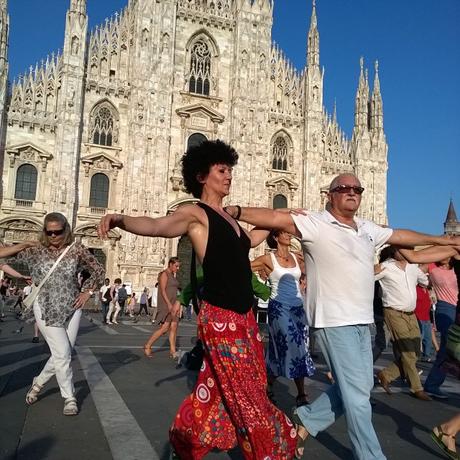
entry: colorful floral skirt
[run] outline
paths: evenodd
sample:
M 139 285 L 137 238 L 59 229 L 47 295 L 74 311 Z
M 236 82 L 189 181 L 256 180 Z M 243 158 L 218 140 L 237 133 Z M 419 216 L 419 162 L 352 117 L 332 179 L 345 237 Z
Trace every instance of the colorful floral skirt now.
M 292 379 L 300 378 L 310 376 L 314 374 L 315 368 L 309 352 L 309 332 L 305 312 L 303 306 L 286 306 L 275 300 L 270 299 L 268 306 L 269 344 L 266 360 L 268 373 L 276 377 L 280 376 Z
M 202 458 L 213 449 L 227 450 L 239 445 L 245 458 L 255 460 L 293 459 L 296 441 L 296 431 L 288 417 L 271 403 L 266 394 L 266 375 L 261 338 L 252 311 L 246 314 L 240 314 L 214 306 L 203 301 L 198 318 L 199 335 L 204 345 L 204 360 L 193 393 L 185 399 L 179 409 L 170 431 L 170 441 L 178 457 L 182 460 L 196 460 Z

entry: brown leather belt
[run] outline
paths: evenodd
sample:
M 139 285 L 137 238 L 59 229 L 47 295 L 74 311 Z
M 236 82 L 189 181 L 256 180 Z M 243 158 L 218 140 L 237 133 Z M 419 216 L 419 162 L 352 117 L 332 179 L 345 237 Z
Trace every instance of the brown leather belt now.
M 383 307 L 385 308 L 396 312 L 405 314 L 406 315 L 411 315 L 415 314 L 415 311 L 407 312 L 408 311 L 403 311 L 390 307 Z

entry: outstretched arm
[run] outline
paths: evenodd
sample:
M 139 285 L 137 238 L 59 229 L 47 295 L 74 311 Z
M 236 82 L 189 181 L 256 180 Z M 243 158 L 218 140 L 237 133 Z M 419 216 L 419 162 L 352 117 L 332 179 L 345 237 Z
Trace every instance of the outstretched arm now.
M 411 263 L 431 263 L 438 262 L 444 259 L 451 257 L 460 258 L 460 246 L 456 247 L 448 246 L 433 246 L 428 248 L 418 251 L 406 249 L 399 249 L 399 252 Z
M 39 244 L 37 241 L 25 241 L 25 242 L 9 246 L 4 246 L 0 247 L 0 258 L 6 258 L 11 257 L 15 255 L 25 249 L 36 246 Z
M 387 243 L 400 246 L 420 246 L 425 245 L 456 246 L 460 246 L 460 236 L 455 237 L 447 236 L 448 235 L 438 236 L 420 233 L 411 230 L 395 229 L 393 232 Z
M 190 211 L 189 206 L 179 209 L 173 213 L 167 216 L 158 218 L 142 217 L 133 217 L 120 214 L 109 214 L 103 217 L 100 222 L 98 228 L 98 233 L 101 238 L 106 238 L 110 229 L 117 228 L 117 227 L 134 234 L 145 236 L 165 237 L 167 238 L 176 237 L 187 233 L 190 224 L 196 219 L 194 213 Z
M 245 207 L 240 208 L 237 206 L 227 206 L 226 210 L 233 218 L 262 228 L 282 230 L 299 237 L 301 236 L 295 225 L 291 215 L 287 209 L 279 210 L 275 210 L 267 208 Z
M 255 227 L 249 232 L 249 236 L 251 241 L 251 246 L 252 248 L 256 247 L 264 241 L 268 236 L 270 232 L 269 230 L 263 229 L 256 227 Z
M 25 279 L 23 280 L 29 281 L 31 278 L 28 276 L 23 275 L 15 270 L 10 266 L 6 264 L 2 264 L 4 265 L 0 265 L 0 269 L 9 275 L 14 278 L 21 279 Z

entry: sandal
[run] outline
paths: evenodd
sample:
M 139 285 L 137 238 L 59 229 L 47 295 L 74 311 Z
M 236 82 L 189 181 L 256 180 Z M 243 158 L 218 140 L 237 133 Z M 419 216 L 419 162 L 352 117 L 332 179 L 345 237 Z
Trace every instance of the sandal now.
M 74 416 L 78 414 L 78 410 L 77 401 L 75 397 L 66 398 L 64 402 L 63 415 L 70 416 Z
M 144 355 L 144 356 L 148 358 L 152 358 L 153 356 L 152 350 L 150 346 L 144 345 L 143 349 Z
M 307 395 L 304 393 L 300 394 L 296 397 L 296 407 L 299 407 L 310 404 L 310 402 L 308 399 Z
M 441 426 L 437 426 L 432 430 L 431 435 L 432 439 L 448 458 L 456 460 L 460 459 L 460 458 L 456 451 L 449 449 L 447 445 L 443 443 L 442 438 L 445 437 L 451 438 L 455 438 L 455 437 L 444 432 L 442 430 Z M 437 435 L 435 431 L 435 430 L 437 430 Z
M 297 414 L 295 409 L 292 418 L 294 422 L 297 434 L 296 438 L 295 457 L 297 459 L 302 459 L 304 454 L 305 444 L 308 438 L 309 434 L 308 430 L 304 427 L 300 418 Z M 303 435 L 301 434 L 303 431 Z
M 26 402 L 29 406 L 30 405 L 34 404 L 38 399 L 38 395 L 41 390 L 42 390 L 43 386 L 38 384 L 36 381 L 37 381 L 37 377 L 34 377 L 33 380 L 32 384 L 26 395 Z

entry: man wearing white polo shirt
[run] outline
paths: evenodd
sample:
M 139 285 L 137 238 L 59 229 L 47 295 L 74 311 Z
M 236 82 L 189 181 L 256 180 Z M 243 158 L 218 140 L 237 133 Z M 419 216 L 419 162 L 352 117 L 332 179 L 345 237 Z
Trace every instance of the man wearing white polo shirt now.
M 373 383 L 373 364 L 369 324 L 373 323 L 374 263 L 375 249 L 387 242 L 407 246 L 430 244 L 448 245 L 460 243 L 460 238 L 452 239 L 421 234 L 407 230 L 392 230 L 356 217 L 364 189 L 354 174 L 341 174 L 333 180 L 329 189 L 327 211 L 293 215 L 282 210 L 273 210 L 265 208 L 242 208 L 230 205 L 226 210 L 233 217 L 260 227 L 284 230 L 301 238 L 308 278 L 307 296 L 305 306 L 310 326 L 329 366 L 332 371 L 335 383 L 310 405 L 299 407 L 294 413 L 294 419 L 298 424 L 298 435 L 304 439 L 310 434 L 314 436 L 328 427 L 344 412 L 355 458 L 362 460 L 384 459 L 372 422 L 372 413 L 369 398 Z M 302 456 L 303 448 L 299 447 L 297 455 Z

